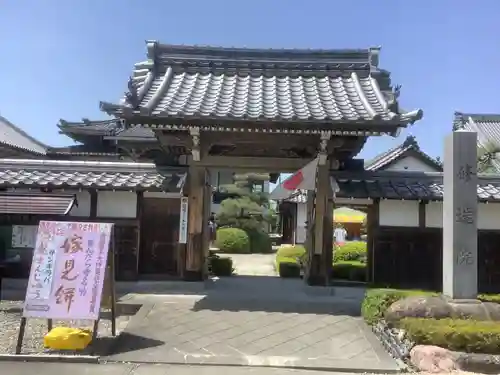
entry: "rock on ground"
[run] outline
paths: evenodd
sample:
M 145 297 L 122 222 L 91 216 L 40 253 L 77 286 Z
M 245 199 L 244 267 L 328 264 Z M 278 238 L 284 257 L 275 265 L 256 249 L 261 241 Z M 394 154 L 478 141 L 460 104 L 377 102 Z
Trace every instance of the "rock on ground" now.
M 424 371 L 428 373 L 443 373 L 460 370 L 451 351 L 437 346 L 423 345 L 416 345 L 410 352 L 410 361 L 415 367 L 421 371 Z

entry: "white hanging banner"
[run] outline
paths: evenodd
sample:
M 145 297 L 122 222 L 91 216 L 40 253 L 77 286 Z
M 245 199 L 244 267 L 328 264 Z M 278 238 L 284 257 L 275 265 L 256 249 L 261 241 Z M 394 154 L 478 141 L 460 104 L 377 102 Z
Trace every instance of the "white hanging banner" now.
M 188 224 L 188 199 L 187 197 L 183 197 L 181 198 L 180 207 L 180 212 L 179 233 L 179 243 L 184 244 L 188 243 L 187 242 Z

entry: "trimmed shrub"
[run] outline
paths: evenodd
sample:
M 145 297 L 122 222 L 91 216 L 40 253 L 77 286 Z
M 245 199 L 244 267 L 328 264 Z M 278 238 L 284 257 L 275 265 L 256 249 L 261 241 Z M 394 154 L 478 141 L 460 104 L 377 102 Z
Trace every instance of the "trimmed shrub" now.
M 216 276 L 230 276 L 232 275 L 234 270 L 233 266 L 233 262 L 231 258 L 227 257 L 212 257 L 210 260 L 210 269 L 212 274 Z
M 280 262 L 278 266 L 278 268 L 279 276 L 285 278 L 299 278 L 301 274 L 300 266 L 296 263 L 288 262 L 284 261 L 286 262 Z
M 478 295 L 478 300 L 485 302 L 490 302 L 499 304 L 500 302 L 500 294 L 482 294 Z
M 216 246 L 221 252 L 230 253 L 250 253 L 250 242 L 249 237 L 245 231 L 241 229 L 235 228 L 222 228 L 217 231 L 217 237 L 215 242 Z
M 366 292 L 362 305 L 362 316 L 368 324 L 375 324 L 382 319 L 387 308 L 395 302 L 405 297 L 419 295 L 438 295 L 435 293 L 418 290 L 408 290 L 386 289 L 371 289 Z
M 362 241 L 350 241 L 352 242 L 347 242 L 341 246 L 336 246 L 334 253 L 334 263 L 349 261 L 356 261 L 365 263 L 367 255 L 367 243 Z
M 297 245 L 289 246 L 283 245 L 278 249 L 277 254 L 277 256 L 296 259 L 297 258 L 303 257 L 306 253 L 305 247 L 301 245 Z
M 406 331 L 408 338 L 417 344 L 422 345 L 434 345 L 446 348 L 450 350 L 472 353 L 500 354 L 500 326 L 498 322 L 490 321 L 480 321 L 460 319 L 441 319 L 405 318 L 399 322 L 398 327 Z
M 332 275 L 333 279 L 347 280 L 352 281 L 358 281 L 362 282 L 366 281 L 366 264 L 358 261 L 343 261 L 333 264 L 332 271 Z
M 276 268 L 279 272 L 281 262 L 282 263 L 292 263 L 297 264 L 297 259 L 302 259 L 306 255 L 306 251 L 303 245 L 296 245 L 292 246 L 288 245 L 282 245 L 278 250 L 276 254 Z M 299 267 L 300 270 L 300 264 Z
M 247 231 L 250 241 L 250 251 L 253 253 L 272 253 L 272 242 L 270 237 L 268 233 L 267 233 L 262 230 L 253 230 L 251 231 Z

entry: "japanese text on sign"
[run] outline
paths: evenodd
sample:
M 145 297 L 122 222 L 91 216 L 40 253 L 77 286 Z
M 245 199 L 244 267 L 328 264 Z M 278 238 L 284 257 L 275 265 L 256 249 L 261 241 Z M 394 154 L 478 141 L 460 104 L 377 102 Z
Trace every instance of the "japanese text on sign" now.
M 69 319 L 98 319 L 104 277 L 111 234 L 112 224 L 92 223 L 58 222 L 41 221 L 39 226 L 25 302 L 24 317 L 35 317 Z

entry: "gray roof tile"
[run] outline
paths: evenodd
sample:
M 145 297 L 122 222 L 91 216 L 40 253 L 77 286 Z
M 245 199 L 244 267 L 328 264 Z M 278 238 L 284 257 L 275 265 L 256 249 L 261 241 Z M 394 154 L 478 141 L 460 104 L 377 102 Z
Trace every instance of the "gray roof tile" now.
M 420 200 L 438 201 L 443 199 L 443 177 L 442 173 L 381 171 L 381 172 L 363 172 L 355 174 L 351 172 L 337 172 L 332 175 L 336 178 L 339 188 L 339 192 L 335 196 L 342 198 L 364 199 L 369 198 L 375 199 Z M 478 199 L 482 201 L 500 201 L 500 175 L 488 176 L 490 175 L 483 175 L 479 177 L 478 190 Z M 305 191 L 302 191 L 297 194 L 292 196 L 288 201 L 299 203 L 307 203 L 307 195 Z
M 106 137 L 106 139 L 125 140 L 129 139 L 138 140 L 151 140 L 153 141 L 157 139 L 153 131 L 149 128 L 143 127 L 139 125 L 136 125 L 131 127 L 122 129 L 117 129 L 114 134 L 114 135 Z
M 10 122 L 4 117 L 0 116 L 0 143 L 18 149 L 25 150 L 31 153 L 42 155 L 45 155 L 47 147 L 43 144 L 25 132 L 21 129 Z
M 99 135 L 103 136 L 114 134 L 116 130 L 122 127 L 121 121 L 116 119 L 102 120 L 93 121 L 83 118 L 81 122 L 69 122 L 61 119 L 58 125 L 61 132 L 65 134 Z
M 256 50 L 240 48 L 197 47 L 162 45 L 156 42 L 148 42 L 148 62 L 136 64 L 134 76 L 129 82 L 129 93 L 119 106 L 101 102 L 101 108 L 111 114 L 122 113 L 126 107 L 141 115 L 145 113 L 156 117 L 229 119 L 240 120 L 343 122 L 375 121 L 379 123 L 389 122 L 400 125 L 412 123 L 422 117 L 422 110 L 399 114 L 397 107 L 398 88 L 394 92 L 390 85 L 389 73 L 378 68 L 378 49 L 356 50 Z
M 64 187 L 127 190 L 167 191 L 178 192 L 182 189 L 186 174 L 181 170 L 157 168 L 154 164 L 148 163 L 114 162 L 88 161 L 38 160 L 5 159 L 0 159 L 0 187 Z

